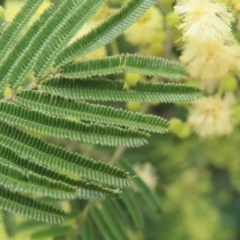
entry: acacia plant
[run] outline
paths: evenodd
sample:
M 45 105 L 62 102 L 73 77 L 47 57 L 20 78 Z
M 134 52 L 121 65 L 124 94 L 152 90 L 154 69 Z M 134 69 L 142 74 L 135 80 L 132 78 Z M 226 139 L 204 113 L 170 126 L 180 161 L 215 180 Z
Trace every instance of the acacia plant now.
M 77 141 L 110 146 L 139 147 L 147 143 L 150 132 L 163 133 L 167 131 L 168 122 L 162 118 L 147 114 L 135 113 L 117 108 L 110 107 L 99 102 L 118 101 L 116 102 L 133 101 L 147 102 L 151 101 L 166 102 L 187 101 L 196 99 L 201 96 L 201 91 L 197 88 L 181 84 L 165 83 L 147 83 L 139 82 L 135 89 L 125 89 L 122 81 L 109 80 L 105 76 L 112 74 L 128 72 L 144 74 L 150 76 L 156 76 L 165 77 L 173 80 L 186 77 L 185 69 L 177 63 L 157 57 L 153 58 L 145 56 L 126 54 L 111 56 L 100 59 L 84 60 L 76 62 L 75 59 L 85 55 L 109 43 L 143 15 L 143 13 L 156 1 L 152 0 L 131 0 L 103 23 L 75 42 L 70 42 L 74 36 L 105 2 L 105 0 L 63 0 L 55 1 L 30 27 L 26 27 L 29 21 L 44 0 L 28 0 L 12 22 L 4 25 L 0 38 L 0 89 L 2 97 L 0 104 L 0 208 L 35 220 L 54 224 L 63 222 L 65 215 L 63 211 L 36 199 L 37 195 L 58 199 L 72 199 L 101 200 L 108 196 L 118 196 L 121 192 L 121 188 L 131 186 L 131 177 L 126 171 L 103 162 L 95 160 L 67 150 L 46 142 L 32 133 Z M 10 94 L 3 94 L 6 88 L 11 89 Z

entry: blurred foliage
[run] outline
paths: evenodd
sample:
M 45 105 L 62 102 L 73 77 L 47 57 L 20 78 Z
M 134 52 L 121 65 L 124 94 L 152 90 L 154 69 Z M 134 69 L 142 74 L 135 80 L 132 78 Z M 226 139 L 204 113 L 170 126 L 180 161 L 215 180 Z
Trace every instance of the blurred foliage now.
M 64 209 L 71 213 L 66 224 L 52 227 L 45 224 L 32 222 L 24 220 L 20 217 L 13 218 L 10 214 L 2 213 L 2 224 L 0 224 L 0 240 L 12 239 L 13 234 L 15 240 L 26 239 L 62 240 L 78 239 L 89 240 L 87 239 L 152 240 L 160 239 L 169 240 L 240 240 L 240 150 L 239 146 L 240 138 L 240 130 L 238 126 L 240 115 L 239 72 L 226 76 L 220 89 L 223 93 L 232 92 L 236 95 L 237 102 L 234 108 L 235 127 L 232 133 L 227 136 L 207 139 L 200 139 L 192 133 L 190 128 L 186 121 L 189 108 L 188 104 L 179 104 L 175 106 L 166 104 L 150 103 L 148 107 L 149 112 L 162 116 L 168 119 L 172 118 L 170 125 L 170 134 L 162 136 L 154 135 L 147 146 L 137 149 L 127 149 L 119 163 L 124 168 L 134 166 L 140 177 L 136 177 L 133 192 L 126 190 L 122 199 L 110 200 L 100 203 L 88 203 L 78 200 L 53 204 L 61 204 Z M 94 56 L 101 56 L 109 53 L 128 52 L 137 52 L 152 55 L 159 55 L 173 59 L 177 59 L 180 54 L 180 48 L 183 44 L 182 40 L 177 41 L 181 36 L 181 31 L 175 27 L 180 21 L 173 11 L 174 1 L 167 0 L 157 1 L 155 8 L 153 18 L 162 19 L 161 22 L 148 21 L 146 25 L 139 23 L 123 35 L 118 37 L 114 43 Z M 79 145 L 72 143 L 68 148 L 108 162 L 115 149 L 84 144 Z M 238 41 L 240 43 L 240 6 L 238 1 L 227 1 L 234 9 L 234 13 L 237 20 L 234 24 L 233 28 Z M 124 76 L 126 87 L 132 88 L 138 80 L 147 81 L 162 81 L 162 79 L 151 78 L 144 78 L 136 74 L 128 74 Z M 108 2 L 112 12 L 116 10 L 126 1 L 120 0 L 112 0 Z M 138 103 L 127 103 L 126 107 L 130 110 L 137 111 L 145 107 Z M 145 36 L 145 28 L 155 29 L 149 41 Z M 141 20 L 151 19 L 151 14 L 149 13 Z M 65 141 L 59 141 L 55 144 L 66 145 Z M 96 19 L 95 23 L 91 22 L 90 26 L 97 24 L 100 20 Z M 187 80 L 191 85 L 197 83 L 193 80 Z

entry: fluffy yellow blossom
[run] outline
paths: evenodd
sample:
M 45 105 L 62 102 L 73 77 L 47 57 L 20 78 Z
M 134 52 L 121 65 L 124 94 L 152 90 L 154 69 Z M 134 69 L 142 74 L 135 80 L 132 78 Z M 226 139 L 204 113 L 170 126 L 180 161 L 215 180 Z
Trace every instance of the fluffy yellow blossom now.
M 157 176 L 154 168 L 151 163 L 147 162 L 143 164 L 134 164 L 134 166 L 133 167 L 137 174 L 148 187 L 152 189 L 155 189 L 157 185 Z
M 218 41 L 223 38 L 228 37 L 231 33 L 231 24 L 234 20 L 233 16 L 228 7 L 223 4 L 214 2 L 209 0 L 179 0 L 177 5 L 175 7 L 175 12 L 179 15 L 183 22 L 178 28 L 183 29 L 183 38 L 186 40 L 191 40 L 204 41 L 204 42 L 209 40 L 213 41 Z
M 220 42 L 210 42 L 200 43 L 196 41 L 192 41 L 187 43 L 184 47 L 180 60 L 186 67 L 188 73 L 191 78 L 198 79 L 209 82 L 214 81 L 227 75 L 229 71 L 239 68 L 240 58 L 240 47 L 233 38 L 229 38 L 224 42 L 218 41 Z
M 199 136 L 203 138 L 213 136 L 222 135 L 226 135 L 232 132 L 233 127 L 232 112 L 232 106 L 235 102 L 234 96 L 230 95 L 226 95 L 224 99 L 217 97 L 206 97 L 199 100 L 193 104 L 194 106 L 189 115 L 188 120 L 189 124 L 191 125 L 193 129 Z
M 139 20 L 124 32 L 125 37 L 128 42 L 134 45 L 139 45 L 139 44 L 143 45 L 148 44 L 153 42 L 153 39 L 161 39 L 162 34 L 160 33 L 163 29 L 163 25 L 162 23 L 163 19 L 161 14 L 159 10 L 155 7 L 151 7 Z
M 213 89 L 213 85 L 221 78 L 225 77 L 229 72 L 239 69 L 240 55 L 240 48 L 231 31 L 231 24 L 234 20 L 232 13 L 228 7 L 222 3 L 218 3 L 211 0 L 179 0 L 177 5 L 175 7 L 175 11 L 180 17 L 183 22 L 178 28 L 183 29 L 183 35 L 182 39 L 187 43 L 183 46 L 183 51 L 180 60 L 186 67 L 188 73 L 191 78 L 202 81 L 202 85 L 208 90 Z

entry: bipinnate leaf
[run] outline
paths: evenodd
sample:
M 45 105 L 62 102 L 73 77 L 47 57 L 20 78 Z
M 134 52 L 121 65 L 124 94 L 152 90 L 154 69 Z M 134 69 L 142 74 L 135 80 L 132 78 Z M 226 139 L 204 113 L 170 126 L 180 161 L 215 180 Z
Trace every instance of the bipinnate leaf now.
M 85 55 L 98 49 L 110 42 L 119 35 L 141 17 L 148 8 L 156 2 L 153 0 L 132 0 L 125 4 L 120 11 L 113 15 L 107 20 L 94 29 L 84 36 L 70 45 L 61 52 L 59 54 L 55 62 L 55 66 L 58 67 L 62 66 L 68 63 L 81 56 Z
M 145 139 L 148 135 L 147 133 L 135 130 L 124 129 L 117 127 L 83 123 L 55 117 L 48 116 L 37 111 L 30 110 L 26 108 L 16 105 L 3 102 L 0 105 L 0 120 L 19 126 L 24 127 L 30 130 L 45 134 L 51 135 L 56 137 L 79 141 L 110 146 L 121 146 L 138 147 L 147 143 Z
M 32 199 L 24 195 L 20 194 L 17 192 L 11 191 L 2 186 L 0 186 L 0 208 L 7 211 L 15 213 L 33 220 L 45 222 L 51 224 L 60 224 L 64 222 L 64 219 L 66 214 L 62 211 L 56 208 L 51 206 Z
M 60 75 L 66 78 L 89 78 L 95 76 L 104 76 L 112 74 L 128 72 L 137 73 L 150 76 L 159 76 L 168 78 L 173 79 L 186 78 L 185 69 L 179 63 L 175 63 L 159 57 L 149 57 L 133 54 L 122 54 L 124 55 L 119 55 L 86 61 L 82 61 L 77 63 L 64 66 L 61 71 Z
M 17 153 L 27 157 L 36 163 L 38 163 L 54 170 L 80 175 L 81 178 L 84 178 L 89 180 L 107 184 L 107 185 L 114 186 L 122 188 L 125 187 L 130 186 L 131 182 L 128 174 L 122 170 L 118 168 L 105 163 L 100 161 L 96 161 L 90 158 L 88 158 L 79 154 L 68 151 L 67 150 L 48 143 L 42 140 L 32 136 L 16 128 L 5 123 L 0 121 L 0 129 L 1 145 L 8 148 Z
M 162 118 L 152 115 L 147 114 L 143 114 L 136 112 L 127 111 L 122 109 L 118 109 L 111 107 L 104 106 L 99 104 L 93 104 L 83 101 L 78 101 L 72 100 L 49 94 L 36 91 L 23 91 L 16 95 L 15 101 L 24 106 L 36 110 L 40 110 L 44 113 L 50 115 L 56 116 L 69 117 L 92 122 L 97 122 L 106 124 L 124 126 L 122 127 L 136 128 L 151 132 L 164 133 L 168 131 L 168 124 L 166 120 Z
M 105 79 L 98 79 L 70 80 L 62 78 L 53 78 L 55 79 L 50 79 L 42 84 L 41 89 L 46 92 L 52 94 L 71 99 L 80 100 L 100 101 L 137 102 L 169 102 L 190 101 L 198 99 L 203 95 L 201 91 L 198 87 L 187 86 L 183 84 L 165 83 L 146 83 L 138 82 L 136 88 L 128 90 L 124 88 L 124 83 L 120 81 L 113 81 Z
M 1 45 L 0 52 L 0 66 L 4 60 L 14 44 L 16 44 L 16 40 L 23 29 L 29 21 L 32 16 L 38 8 L 43 2 L 43 0 L 37 0 L 33 1 L 31 0 L 27 0 L 22 8 L 14 18 L 13 21 L 8 24 L 6 28 L 0 36 L 0 47 Z

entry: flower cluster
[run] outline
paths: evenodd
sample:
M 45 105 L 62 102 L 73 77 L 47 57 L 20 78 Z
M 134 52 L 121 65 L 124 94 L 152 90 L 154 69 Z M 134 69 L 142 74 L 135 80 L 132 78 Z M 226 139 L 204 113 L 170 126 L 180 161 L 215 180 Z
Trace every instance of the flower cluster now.
M 195 132 L 201 137 L 208 137 L 218 135 L 225 135 L 229 134 L 232 130 L 233 126 L 232 121 L 233 121 L 232 117 L 232 113 L 231 106 L 235 103 L 233 95 L 226 95 L 224 99 L 217 97 L 207 97 L 203 98 L 196 102 L 195 102 L 192 110 L 188 119 L 188 122 L 192 125 Z
M 177 4 L 174 9 L 176 13 L 182 21 L 178 28 L 183 31 L 182 39 L 184 43 L 182 54 L 179 59 L 186 67 L 188 74 L 192 79 L 200 81 L 200 84 L 208 94 L 215 92 L 217 87 L 221 82 L 217 96 L 211 96 L 205 97 L 195 103 L 190 111 L 188 119 L 188 123 L 197 134 L 201 137 L 206 137 L 229 134 L 233 130 L 232 111 L 233 100 L 229 101 L 229 99 L 234 99 L 234 97 L 221 97 L 224 89 L 224 82 L 229 73 L 234 71 L 240 68 L 240 47 L 233 35 L 231 25 L 235 21 L 231 9 L 223 1 L 211 0 L 178 0 Z
M 186 65 L 189 75 L 193 78 L 203 81 L 205 86 L 221 78 L 226 76 L 228 72 L 239 68 L 240 54 L 240 47 L 235 40 L 231 30 L 231 23 L 235 21 L 230 10 L 226 5 L 209 0 L 179 0 L 177 5 L 175 7 L 175 11 L 184 22 L 178 27 L 183 30 L 183 39 L 186 43 L 180 58 L 181 62 Z

